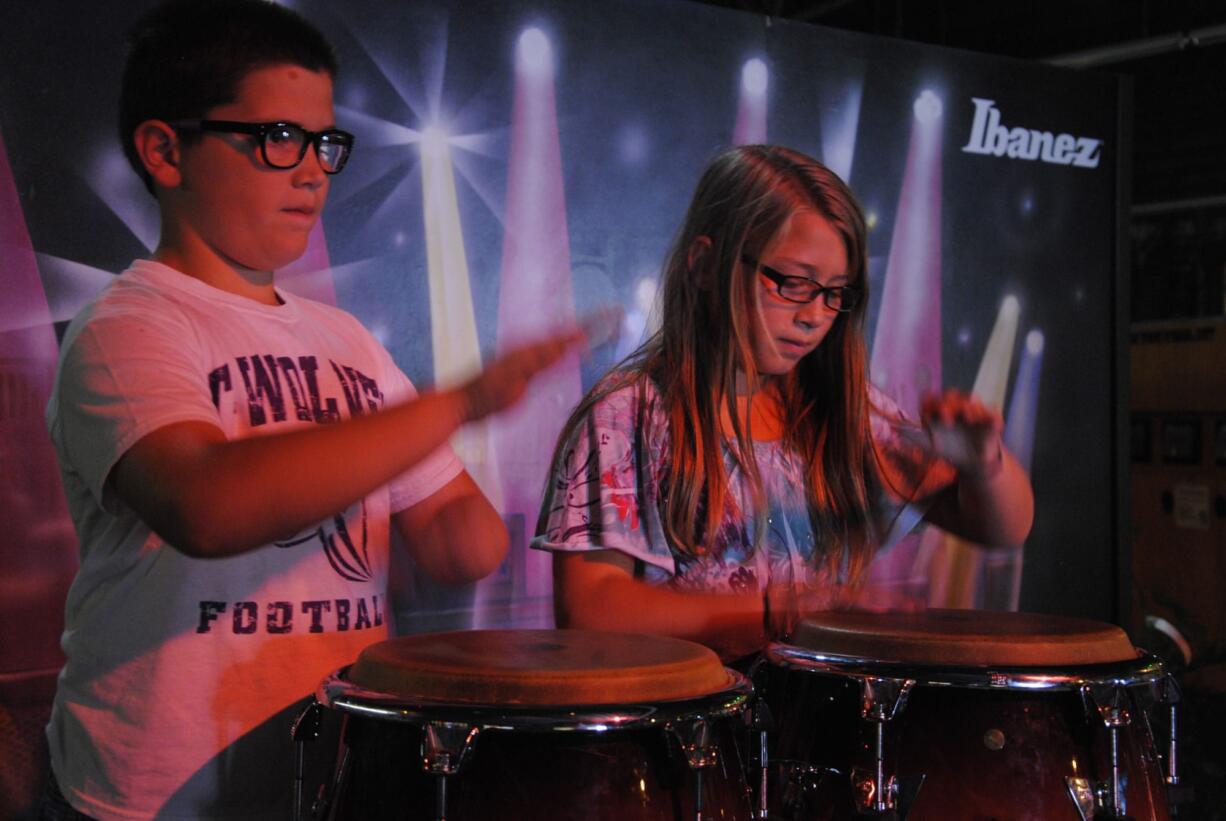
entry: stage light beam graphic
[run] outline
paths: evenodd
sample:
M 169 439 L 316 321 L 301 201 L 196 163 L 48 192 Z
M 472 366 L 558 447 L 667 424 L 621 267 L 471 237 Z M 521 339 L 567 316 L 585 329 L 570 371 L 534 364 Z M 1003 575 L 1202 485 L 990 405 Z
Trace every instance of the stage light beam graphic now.
M 742 69 L 737 112 L 733 135 L 733 145 L 744 145 L 765 143 L 767 139 L 767 94 L 769 83 L 769 71 L 764 61 L 758 58 L 752 58 L 744 63 Z
M 944 124 L 939 108 L 934 111 L 929 100 L 930 91 L 923 91 L 912 106 L 908 151 L 885 272 L 882 302 L 872 346 L 871 375 L 873 382 L 911 418 L 918 418 L 921 394 L 940 389 L 942 382 L 941 341 L 941 184 L 942 176 L 941 137 Z M 917 539 L 909 536 L 871 565 L 870 582 L 885 587 L 916 583 L 912 576 L 917 548 Z
M 514 90 L 498 312 L 497 347 L 501 354 L 524 342 L 545 335 L 551 327 L 573 323 L 575 315 L 566 206 L 555 100 L 553 49 L 543 31 L 531 27 L 521 34 L 516 49 Z M 572 355 L 536 380 L 522 403 L 495 421 L 497 451 L 507 516 L 521 516 L 528 536 L 537 515 L 543 479 L 548 472 L 551 448 L 565 419 L 582 394 L 578 357 Z M 521 613 L 512 615 L 520 626 L 538 626 L 551 622 L 552 573 L 550 556 L 542 551 L 528 551 L 524 558 L 526 604 Z
M 937 607 L 969 608 L 983 605 L 982 568 L 984 548 L 932 527 L 922 537 L 919 564 L 925 561 L 929 578 L 929 603 Z M 1006 296 L 1002 301 L 971 392 L 985 404 L 999 411 L 1003 409 L 1018 331 L 1020 304 L 1016 297 Z
M 461 221 L 450 149 L 446 136 L 439 128 L 426 129 L 420 142 L 424 232 L 427 256 L 434 380 L 438 387 L 450 387 L 462 383 L 480 371 L 482 364 Z M 502 506 L 502 494 L 488 426 L 482 422 L 464 427 L 452 437 L 451 444 L 482 491 L 497 509 Z
M 821 112 L 821 141 L 823 162 L 843 180 L 850 183 L 853 164 L 858 123 L 862 103 L 863 79 L 859 77 L 836 86 L 832 83 L 822 83 L 824 100 L 829 100 Z
M 1033 459 L 1045 336 L 1036 328 L 1027 333 L 1024 350 L 1015 379 L 1008 413 L 1006 417 L 1005 443 L 1033 481 Z M 987 606 L 1015 611 L 1019 609 L 1024 560 L 1024 543 L 1012 548 L 991 553 L 985 561 Z
M 872 349 L 872 374 L 874 382 L 912 416 L 918 416 L 920 394 L 942 386 L 941 351 L 941 135 L 943 123 L 940 108 L 932 105 L 935 94 L 926 90 L 915 101 L 907 158 L 887 264 L 883 297 Z

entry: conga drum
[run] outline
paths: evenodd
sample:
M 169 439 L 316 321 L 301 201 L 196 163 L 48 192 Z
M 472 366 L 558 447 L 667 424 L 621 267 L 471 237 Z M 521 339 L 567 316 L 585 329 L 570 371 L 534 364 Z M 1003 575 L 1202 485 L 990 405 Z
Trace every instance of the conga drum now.
M 835 612 L 802 620 L 788 643 L 773 643 L 753 677 L 772 718 L 764 775 L 771 818 L 807 821 L 883 817 L 922 821 L 1081 821 L 1128 818 L 1167 821 L 1164 765 L 1174 767 L 1173 709 L 1162 711 L 1178 699 L 1174 683 L 1159 661 L 1136 651 L 1122 629 L 1097 622 L 1044 615 L 974 611 L 936 610 L 917 613 Z M 1160 752 L 1150 723 L 1159 714 L 1172 717 L 1170 744 Z
M 339 670 L 319 686 L 315 703 L 300 717 L 295 737 L 308 739 L 321 718 L 340 714 L 344 724 L 332 778 L 300 801 L 300 815 L 320 819 L 580 819 L 688 821 L 711 818 L 750 819 L 751 807 L 744 766 L 734 743 L 753 688 L 745 677 L 724 667 L 710 649 L 687 641 L 642 635 L 573 630 L 478 630 L 399 637 L 367 647 L 352 666 Z

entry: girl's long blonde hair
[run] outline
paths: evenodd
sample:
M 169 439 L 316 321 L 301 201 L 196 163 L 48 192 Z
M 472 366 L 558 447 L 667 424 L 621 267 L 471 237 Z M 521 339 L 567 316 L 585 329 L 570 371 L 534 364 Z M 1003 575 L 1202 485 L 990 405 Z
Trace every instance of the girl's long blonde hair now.
M 730 500 L 722 450 L 725 445 L 749 481 L 756 517 L 765 517 L 765 494 L 750 438 L 735 409 L 736 375 L 739 369 L 750 386 L 758 384 L 751 337 L 756 307 L 756 269 L 741 260 L 761 258 L 794 212 L 809 208 L 825 218 L 844 241 L 848 260 L 848 285 L 861 292 L 855 309 L 838 315 L 820 346 L 778 382 L 786 446 L 804 460 L 805 494 L 819 553 L 834 578 L 859 579 L 871 555 L 870 502 L 881 478 L 871 436 L 863 323 L 868 299 L 865 226 L 861 210 L 843 180 L 817 161 L 788 147 L 758 145 L 737 147 L 717 157 L 704 172 L 662 271 L 659 330 L 584 397 L 562 430 L 554 462 L 594 404 L 616 389 L 651 378 L 667 421 L 670 446 L 661 519 L 673 547 L 691 555 L 704 553 L 704 541 L 716 534 Z M 726 442 L 721 430 L 721 408 L 733 419 L 734 440 Z

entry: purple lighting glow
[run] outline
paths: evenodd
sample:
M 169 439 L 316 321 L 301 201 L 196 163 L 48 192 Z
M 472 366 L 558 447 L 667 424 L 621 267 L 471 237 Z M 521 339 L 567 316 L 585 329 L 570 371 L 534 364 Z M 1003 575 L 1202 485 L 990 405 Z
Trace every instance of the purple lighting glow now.
M 767 139 L 767 91 L 769 83 L 769 72 L 766 65 L 761 59 L 754 58 L 747 61 L 742 67 L 738 106 L 733 135 L 733 145 L 765 143 Z

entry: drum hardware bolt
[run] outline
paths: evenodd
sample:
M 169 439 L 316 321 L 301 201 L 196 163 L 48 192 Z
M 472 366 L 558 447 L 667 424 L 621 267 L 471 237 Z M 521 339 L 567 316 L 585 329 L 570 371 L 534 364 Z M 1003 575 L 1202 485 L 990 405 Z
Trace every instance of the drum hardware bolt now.
M 768 818 L 768 804 L 769 762 L 768 747 L 769 731 L 774 729 L 773 717 L 765 701 L 760 699 L 755 704 L 752 710 L 748 715 L 750 726 L 758 729 L 759 741 L 759 761 L 760 781 L 758 793 L 758 805 L 757 818 L 763 820 Z
M 1168 772 L 1166 778 L 1166 784 L 1173 786 L 1177 785 L 1181 782 L 1178 773 L 1177 736 L 1178 712 L 1178 706 L 1173 703 L 1169 706 L 1170 714 L 1169 746 L 1168 755 Z
M 1171 786 L 1176 786 L 1181 782 L 1178 770 L 1178 706 L 1181 700 L 1181 691 L 1175 676 L 1167 674 L 1159 683 L 1152 684 L 1157 702 L 1168 707 L 1169 711 L 1169 725 L 1166 783 Z
M 906 776 L 891 776 L 884 780 L 883 786 L 879 788 L 876 773 L 853 767 L 851 778 L 859 817 L 881 818 L 886 816 L 897 821 L 905 821 L 916 798 L 926 778 L 926 774 Z M 830 769 L 829 772 L 837 774 L 837 770 Z M 820 782 L 820 777 L 814 783 Z
M 758 819 L 768 819 L 769 812 L 768 805 L 769 764 L 768 753 L 768 732 L 762 729 L 759 733 L 760 786 L 759 796 Z
M 862 811 L 880 813 L 892 810 L 894 806 L 897 789 L 895 780 L 892 776 L 882 780 L 880 773 L 869 772 L 854 767 L 853 772 L 853 789 L 855 794 L 857 807 Z
M 1117 684 L 1088 684 L 1082 687 L 1083 698 L 1096 706 L 1100 717 L 1108 731 L 1110 740 L 1110 753 L 1111 781 L 1105 792 L 1101 806 L 1109 818 L 1121 817 L 1126 811 L 1126 800 L 1124 792 L 1125 776 L 1121 770 L 1119 754 L 1119 730 L 1131 723 L 1131 715 L 1125 705 L 1125 690 Z
M 895 781 L 893 776 L 886 777 L 884 762 L 885 756 L 884 725 L 904 709 L 915 680 L 865 676 L 860 678 L 862 718 L 875 724 L 874 773 L 866 791 L 861 779 L 856 781 L 857 802 L 860 808 L 880 812 L 892 810 L 895 804 Z
M 1003 749 L 1006 741 L 1004 733 L 1000 729 L 992 728 L 985 732 L 983 738 L 983 742 L 986 748 L 992 751 L 999 751 Z

